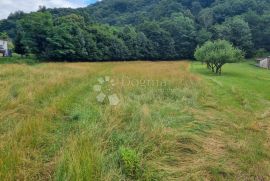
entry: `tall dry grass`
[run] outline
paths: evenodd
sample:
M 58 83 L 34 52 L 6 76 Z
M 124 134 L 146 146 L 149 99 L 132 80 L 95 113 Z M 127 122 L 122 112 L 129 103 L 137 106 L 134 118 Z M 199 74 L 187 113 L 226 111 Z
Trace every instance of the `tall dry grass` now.
M 130 180 L 232 180 L 269 179 L 269 145 L 267 141 L 267 125 L 268 121 L 267 117 L 259 116 L 261 112 L 267 114 L 267 110 L 249 109 L 254 100 L 246 96 L 239 87 L 237 91 L 228 88 L 224 81 L 211 77 L 214 82 L 203 76 L 190 72 L 190 62 L 138 62 L 116 63 L 48 63 L 31 65 L 0 65 L 0 84 L 2 88 L 0 94 L 0 180 Z M 116 85 L 112 90 L 120 97 L 120 104 L 116 106 L 110 106 L 107 101 L 101 105 L 96 99 L 97 94 L 92 87 L 98 83 L 97 78 L 108 76 L 116 81 Z M 146 84 L 148 80 L 164 84 Z M 255 100 L 261 102 L 259 94 Z M 132 86 L 128 81 L 133 81 Z

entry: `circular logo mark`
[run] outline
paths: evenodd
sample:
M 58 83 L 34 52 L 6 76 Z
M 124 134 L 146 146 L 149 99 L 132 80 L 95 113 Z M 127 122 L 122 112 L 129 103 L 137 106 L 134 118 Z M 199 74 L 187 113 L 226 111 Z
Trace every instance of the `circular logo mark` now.
M 113 79 L 112 79 L 108 76 L 104 76 L 106 77 L 101 77 L 97 79 L 98 83 L 99 84 L 94 85 L 94 88 L 93 86 L 94 91 L 98 93 L 98 95 L 96 97 L 97 101 L 101 103 L 103 103 L 107 100 L 108 100 L 110 105 L 115 106 L 119 104 L 120 103 L 120 99 L 118 98 L 117 94 L 113 92 L 113 88 L 115 87 L 115 83 Z

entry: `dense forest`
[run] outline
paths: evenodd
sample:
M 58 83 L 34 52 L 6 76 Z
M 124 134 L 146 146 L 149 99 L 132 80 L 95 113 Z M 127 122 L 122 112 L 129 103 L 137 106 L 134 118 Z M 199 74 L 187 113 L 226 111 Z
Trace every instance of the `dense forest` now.
M 39 11 L 28 14 L 21 12 L 16 12 L 10 15 L 7 19 L 0 21 L 0 32 L 6 32 L 13 41 L 15 46 L 15 52 L 23 55 L 34 54 L 43 59 L 59 61 L 97 61 L 120 60 L 170 60 L 188 58 L 193 58 L 194 51 L 198 45 L 202 44 L 208 40 L 224 39 L 229 41 L 239 48 L 244 51 L 247 57 L 251 57 L 258 52 L 270 51 L 270 0 L 103 0 L 87 7 L 76 9 L 46 9 L 46 7 L 40 7 Z

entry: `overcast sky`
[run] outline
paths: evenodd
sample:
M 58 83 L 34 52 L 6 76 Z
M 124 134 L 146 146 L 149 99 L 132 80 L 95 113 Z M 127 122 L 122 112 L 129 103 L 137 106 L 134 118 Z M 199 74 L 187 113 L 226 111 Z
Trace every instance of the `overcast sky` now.
M 13 12 L 20 10 L 27 12 L 36 11 L 40 5 L 46 6 L 47 8 L 62 7 L 69 7 L 74 8 L 87 6 L 89 4 L 96 2 L 96 0 L 0 0 L 0 19 L 2 19 L 7 18 L 10 13 Z

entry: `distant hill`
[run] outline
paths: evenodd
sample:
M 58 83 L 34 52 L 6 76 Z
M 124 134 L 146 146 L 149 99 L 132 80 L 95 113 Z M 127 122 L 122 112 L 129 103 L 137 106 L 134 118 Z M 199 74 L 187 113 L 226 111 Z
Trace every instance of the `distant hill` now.
M 116 28 L 123 27 L 128 25 L 134 28 L 137 32 L 141 32 L 145 34 L 147 38 L 151 40 L 154 36 L 158 36 L 162 37 L 163 35 L 155 35 L 156 32 L 145 30 L 154 25 L 150 23 L 157 24 L 162 32 L 164 29 L 164 37 L 167 32 L 169 36 L 165 42 L 171 38 L 174 44 L 168 46 L 175 46 L 171 52 L 177 51 L 172 57 L 165 57 L 163 59 L 192 57 L 192 54 L 196 46 L 201 44 L 210 39 L 225 39 L 230 41 L 236 46 L 242 49 L 250 56 L 257 50 L 262 49 L 266 51 L 270 51 L 270 1 L 268 0 L 174 0 L 104 0 L 83 8 L 73 9 L 62 8 L 58 9 L 41 9 L 40 12 L 49 12 L 52 16 L 54 20 L 60 17 L 75 14 L 83 17 L 86 24 L 107 24 Z M 0 21 L 0 32 L 7 32 L 11 38 L 15 39 L 16 35 L 16 31 L 17 21 L 26 16 L 22 11 L 9 15 L 8 19 Z M 166 48 L 165 45 L 160 47 Z M 183 48 L 184 45 L 188 48 Z

